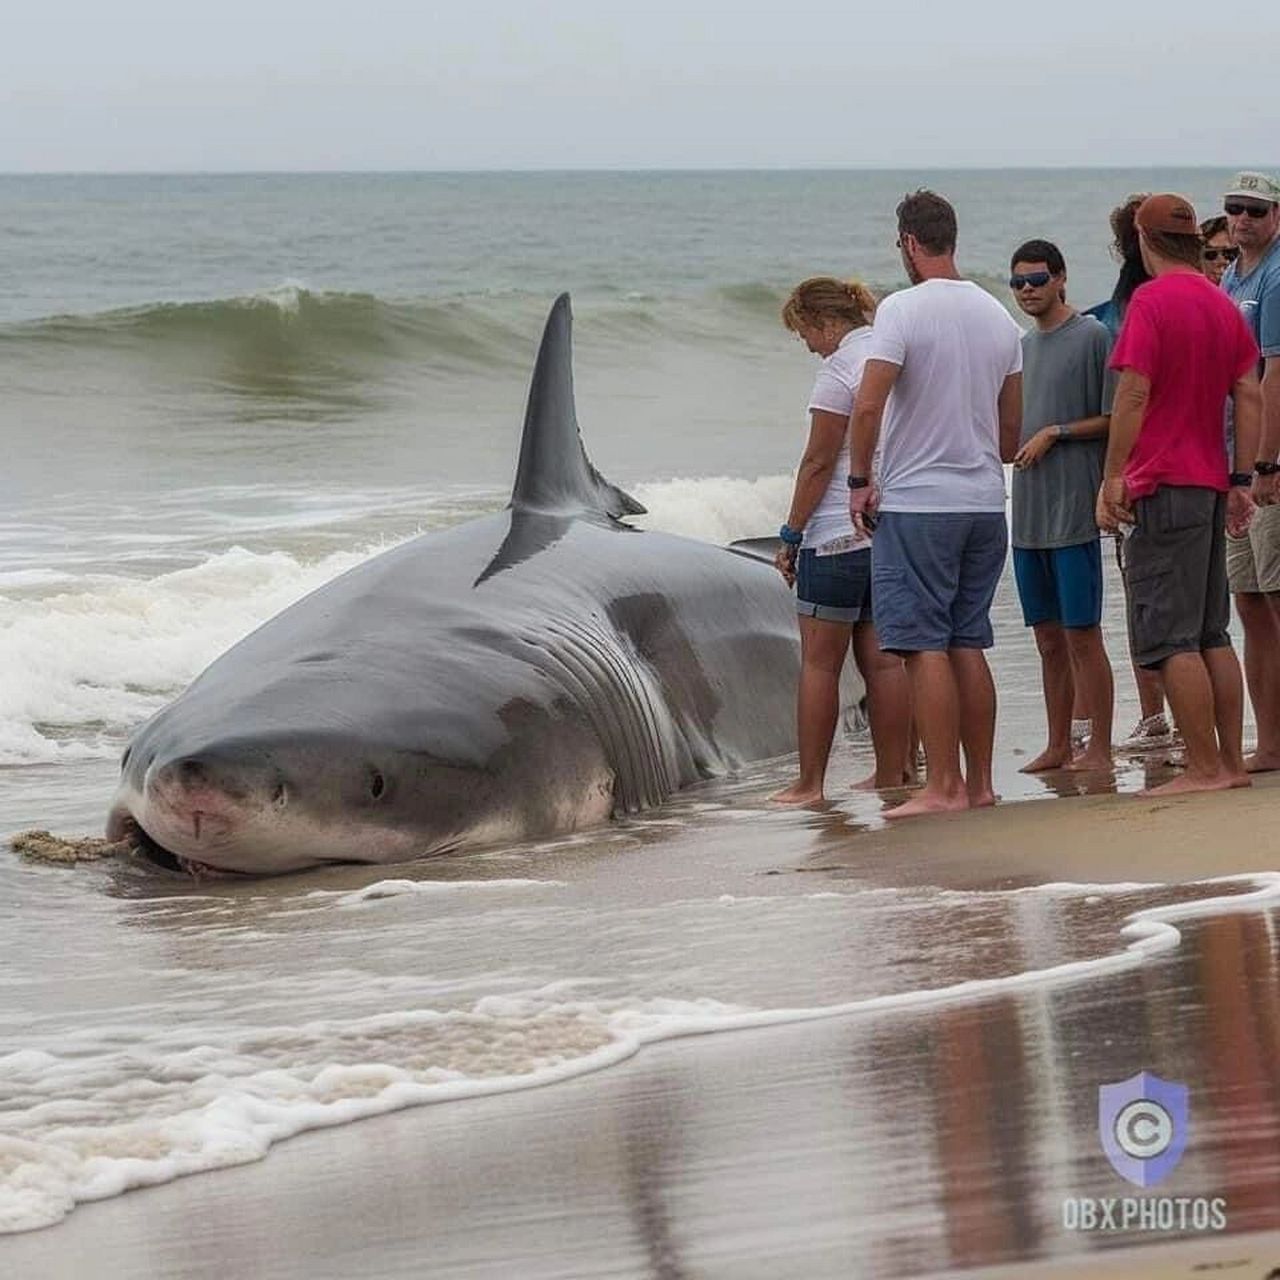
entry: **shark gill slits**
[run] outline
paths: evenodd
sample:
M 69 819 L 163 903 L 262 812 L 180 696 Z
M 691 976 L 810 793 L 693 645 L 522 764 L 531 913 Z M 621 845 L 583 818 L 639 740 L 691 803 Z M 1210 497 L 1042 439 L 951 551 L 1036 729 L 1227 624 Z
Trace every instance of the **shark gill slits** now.
M 287 787 L 284 781 L 278 781 L 272 793 L 271 802 L 275 807 L 282 808 L 286 806 L 288 802 L 288 792 Z

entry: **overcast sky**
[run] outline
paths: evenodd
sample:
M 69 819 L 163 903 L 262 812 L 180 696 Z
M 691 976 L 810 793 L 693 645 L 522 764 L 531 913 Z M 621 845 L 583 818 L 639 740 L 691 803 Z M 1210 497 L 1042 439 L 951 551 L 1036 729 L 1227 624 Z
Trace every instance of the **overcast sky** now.
M 1161 164 L 1268 165 L 1280 156 L 1280 124 L 1270 56 L 1280 40 L 1280 5 L 1191 5 L 1182 0 L 1068 0 L 1053 6 L 1008 0 L 916 4 L 706 0 L 469 0 L 392 3 L 387 0 L 214 0 L 189 17 L 181 0 L 42 0 L 6 17 L 0 49 L 0 171 L 585 168 Z M 1250 9 L 1257 15 L 1250 27 L 1228 25 Z

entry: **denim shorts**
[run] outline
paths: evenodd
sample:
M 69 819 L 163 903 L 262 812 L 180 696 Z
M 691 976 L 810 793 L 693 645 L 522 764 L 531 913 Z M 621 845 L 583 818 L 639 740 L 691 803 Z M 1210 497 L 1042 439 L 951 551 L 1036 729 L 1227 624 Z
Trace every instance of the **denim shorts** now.
M 796 568 L 796 606 L 798 614 L 836 623 L 870 622 L 872 618 L 871 585 L 871 552 L 869 548 L 821 556 L 812 548 L 799 551 Z
M 962 648 L 985 649 L 993 645 L 990 609 L 1007 554 L 1008 534 L 1004 512 L 938 513 L 881 512 L 872 548 L 872 592 L 881 649 L 904 653 Z

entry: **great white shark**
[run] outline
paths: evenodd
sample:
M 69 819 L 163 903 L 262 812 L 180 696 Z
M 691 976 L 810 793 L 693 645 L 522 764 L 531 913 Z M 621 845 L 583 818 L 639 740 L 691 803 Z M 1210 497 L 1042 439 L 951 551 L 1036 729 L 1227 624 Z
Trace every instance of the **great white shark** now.
M 584 452 L 573 400 L 570 299 L 563 294 L 552 307 L 535 365 L 512 498 L 507 510 L 412 539 L 355 567 L 268 621 L 216 660 L 184 692 L 141 727 L 128 744 L 107 825 L 109 839 L 131 839 L 188 869 L 270 874 L 331 862 L 391 863 L 459 849 L 566 833 L 657 804 L 683 785 L 794 750 L 799 647 L 793 599 L 774 568 L 749 554 L 627 525 L 642 505 L 598 474 Z M 849 678 L 846 702 L 861 692 Z

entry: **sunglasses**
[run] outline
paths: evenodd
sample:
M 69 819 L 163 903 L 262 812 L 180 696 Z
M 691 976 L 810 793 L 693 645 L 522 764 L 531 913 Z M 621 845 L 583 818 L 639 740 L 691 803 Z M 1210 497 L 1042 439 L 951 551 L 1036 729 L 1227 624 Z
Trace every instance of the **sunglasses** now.
M 1230 201 L 1224 203 L 1224 211 L 1231 216 L 1240 216 L 1245 214 L 1254 219 L 1260 219 L 1269 215 L 1276 206 L 1272 204 L 1246 204 L 1238 202 Z
M 1222 248 L 1206 248 L 1201 252 L 1205 261 L 1212 262 L 1220 258 L 1232 263 L 1238 258 L 1240 250 L 1236 247 L 1226 247 Z
M 1045 271 L 1022 273 L 1015 273 L 1010 276 L 1009 284 L 1012 290 L 1019 291 L 1027 287 L 1036 288 L 1043 287 L 1053 279 L 1052 273 Z

